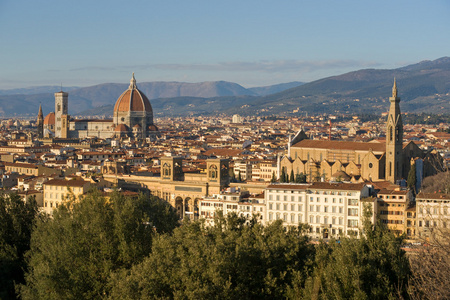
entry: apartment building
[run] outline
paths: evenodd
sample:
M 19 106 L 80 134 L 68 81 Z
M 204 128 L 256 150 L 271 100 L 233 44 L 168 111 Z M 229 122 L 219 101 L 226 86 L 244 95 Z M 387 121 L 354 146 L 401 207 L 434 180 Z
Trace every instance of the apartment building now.
M 90 182 L 79 179 L 74 180 L 58 179 L 53 179 L 48 181 L 43 184 L 43 211 L 49 214 L 52 214 L 53 210 L 59 206 L 62 202 L 71 197 L 75 197 L 77 199 L 88 191 L 90 184 Z
M 258 215 L 259 221 L 264 222 L 265 208 L 264 199 L 259 197 L 251 197 L 248 192 L 239 190 L 234 188 L 229 188 L 228 190 L 219 194 L 215 194 L 210 197 L 206 197 L 199 200 L 199 218 L 205 219 L 206 225 L 214 225 L 214 219 L 217 215 L 218 211 L 222 212 L 224 216 L 232 212 L 250 219 L 254 215 Z
M 265 189 L 266 211 L 266 221 L 269 222 L 277 220 L 282 220 L 285 226 L 296 226 L 300 223 L 305 223 L 309 224 L 311 237 L 316 238 L 338 238 L 342 236 L 359 235 L 361 230 L 363 218 L 363 209 L 368 204 L 372 212 L 375 211 L 376 205 L 374 198 L 369 198 L 369 186 L 362 183 L 353 184 L 349 183 L 330 183 L 318 182 L 311 184 L 276 184 L 270 185 Z M 375 222 L 375 214 L 372 214 L 371 221 Z
M 416 197 L 417 220 L 416 225 L 416 230 L 417 238 L 426 240 L 431 237 L 435 238 L 445 234 L 449 235 L 450 217 L 450 194 L 428 193 L 419 193 Z
M 377 202 L 377 213 L 382 223 L 386 224 L 389 230 L 395 234 L 400 235 L 407 232 L 407 209 L 414 205 L 414 203 L 411 203 L 412 197 L 412 192 L 405 190 L 390 190 L 384 189 L 377 193 L 378 197 Z

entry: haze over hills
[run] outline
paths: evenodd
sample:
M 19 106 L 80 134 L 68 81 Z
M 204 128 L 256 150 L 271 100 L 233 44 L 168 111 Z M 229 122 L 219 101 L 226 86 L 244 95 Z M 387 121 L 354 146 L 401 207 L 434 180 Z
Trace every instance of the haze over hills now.
M 172 82 L 158 82 L 138 83 L 139 89 L 143 91 L 151 101 L 156 116 L 167 116 L 200 114 L 237 113 L 244 115 L 297 114 L 307 113 L 379 113 L 387 111 L 389 106 L 388 99 L 391 95 L 391 90 L 394 78 L 396 78 L 403 112 L 427 112 L 444 113 L 450 111 L 450 57 L 445 57 L 432 61 L 425 61 L 400 68 L 390 70 L 384 69 L 366 69 L 326 78 L 304 84 L 297 82 L 247 89 L 235 83 L 221 81 L 217 82 L 188 83 Z M 129 85 L 108 83 L 90 87 L 73 89 L 69 95 L 69 113 L 73 115 L 111 115 L 115 101 Z M 4 95 L 0 94 L 0 115 L 36 115 L 40 101 L 46 114 L 54 109 L 54 94 L 16 95 Z
M 175 82 L 138 82 L 138 87 L 150 100 L 163 97 L 169 98 L 178 97 L 198 97 L 205 98 L 223 96 L 259 95 L 258 93 L 245 88 L 238 84 L 224 81 L 195 83 Z M 62 89 L 58 86 L 48 86 L 23 89 L 8 90 L 0 90 L 0 116 L 26 115 L 35 116 L 40 103 L 42 103 L 44 112 L 49 112 L 54 110 L 54 93 Z M 128 87 L 128 83 L 119 84 L 113 83 L 106 83 L 104 84 L 81 88 L 71 88 L 69 95 L 69 113 L 73 115 L 83 111 L 114 104 L 117 99 Z M 69 89 L 62 88 L 67 92 Z M 25 92 L 20 94 L 22 90 Z M 36 93 L 32 93 L 33 89 Z

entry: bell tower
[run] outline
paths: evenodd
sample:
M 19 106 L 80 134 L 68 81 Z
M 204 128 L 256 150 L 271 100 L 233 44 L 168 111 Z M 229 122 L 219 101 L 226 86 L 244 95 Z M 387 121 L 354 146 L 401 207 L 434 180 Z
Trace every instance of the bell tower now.
M 390 106 L 386 127 L 386 174 L 385 179 L 395 184 L 397 180 L 402 179 L 402 165 L 403 127 L 399 103 L 400 103 L 397 90 L 396 81 L 394 78 L 394 84 L 392 90 L 392 97 L 389 98 Z
M 60 138 L 62 138 L 64 134 L 63 134 L 66 130 L 67 129 L 63 128 L 69 124 L 63 124 L 63 115 L 68 115 L 68 93 L 61 91 L 54 94 L 55 96 L 55 137 Z
M 40 103 L 39 110 L 37 120 L 37 127 L 38 135 L 38 139 L 42 139 L 43 137 L 43 122 L 44 120 L 42 108 L 41 104 Z

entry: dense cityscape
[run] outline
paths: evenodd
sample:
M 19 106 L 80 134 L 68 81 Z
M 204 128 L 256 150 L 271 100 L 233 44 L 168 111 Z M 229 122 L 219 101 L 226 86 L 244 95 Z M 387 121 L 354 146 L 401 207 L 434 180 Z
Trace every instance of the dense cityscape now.
M 382 116 L 352 115 L 321 115 L 290 117 L 219 116 L 215 117 L 171 117 L 154 119 L 151 103 L 139 89 L 133 73 L 128 89 L 118 96 L 112 119 L 81 119 L 68 116 L 69 92 L 55 92 L 55 111 L 44 114 L 40 106 L 35 120 L 2 119 L 0 158 L 2 205 L 3 242 L 15 249 L 17 258 L 10 258 L 9 265 L 16 276 L 16 287 L 23 298 L 47 298 L 49 290 L 57 297 L 97 298 L 94 286 L 87 283 L 86 291 L 63 288 L 64 282 L 50 280 L 60 267 L 73 276 L 70 266 L 55 261 L 47 255 L 60 255 L 50 248 L 46 250 L 50 238 L 63 247 L 87 247 L 46 231 L 59 230 L 68 234 L 95 234 L 88 229 L 77 232 L 65 231 L 64 218 L 93 217 L 96 205 L 104 205 L 106 216 L 111 208 L 111 225 L 115 228 L 103 242 L 117 243 L 134 258 L 125 259 L 120 252 L 97 291 L 111 298 L 164 298 L 177 298 L 181 290 L 170 283 L 151 291 L 146 290 L 160 277 L 141 279 L 129 272 L 128 284 L 109 276 L 119 265 L 128 270 L 149 255 L 164 255 L 162 241 L 192 230 L 214 235 L 213 243 L 219 242 L 216 230 L 237 230 L 243 235 L 249 234 L 244 228 L 264 234 L 264 230 L 274 230 L 280 235 L 274 243 L 285 243 L 303 253 L 296 261 L 294 257 L 268 268 L 277 269 L 272 287 L 263 282 L 247 283 L 255 286 L 253 291 L 240 291 L 235 277 L 219 288 L 203 283 L 180 297 L 199 298 L 221 297 L 229 292 L 229 298 L 275 297 L 314 298 L 317 272 L 332 272 L 319 268 L 319 261 L 308 267 L 307 259 L 319 260 L 320 247 L 330 247 L 330 259 L 345 258 L 336 244 L 345 247 L 362 243 L 378 242 L 396 246 L 395 250 L 381 249 L 392 265 L 396 260 L 404 266 L 389 266 L 388 274 L 364 276 L 393 276 L 399 282 L 390 282 L 378 291 L 373 286 L 340 291 L 345 299 L 360 289 L 368 298 L 403 297 L 424 297 L 426 290 L 422 288 L 431 275 L 419 273 L 417 255 L 436 260 L 436 253 L 445 258 L 440 269 L 449 268 L 447 255 L 450 197 L 449 183 L 450 143 L 449 123 L 426 124 L 430 116 L 424 116 L 423 124 L 402 122 L 409 116 L 400 112 L 401 103 L 395 80 L 389 97 L 390 105 Z M 129 213 L 120 225 L 114 224 L 118 207 Z M 14 284 L 6 279 L 4 297 L 14 294 Z M 28 265 L 24 286 L 17 268 Z M 333 288 L 323 283 L 319 295 L 326 297 Z M 305 266 L 306 273 L 301 275 L 292 262 Z M 15 235 L 23 237 L 20 254 Z M 230 236 L 231 242 L 238 243 L 244 236 Z M 134 280 L 137 285 L 148 284 L 131 293 Z M 15 213 L 28 214 L 26 218 L 19 222 Z M 278 254 L 274 253 L 265 263 L 272 264 Z M 123 288 L 108 288 L 107 280 Z M 98 253 L 93 244 L 87 252 Z M 42 271 L 44 265 L 56 270 Z M 290 272 L 282 277 L 283 267 Z M 200 293 L 202 284 L 208 290 Z M 185 243 L 180 239 L 171 243 Z

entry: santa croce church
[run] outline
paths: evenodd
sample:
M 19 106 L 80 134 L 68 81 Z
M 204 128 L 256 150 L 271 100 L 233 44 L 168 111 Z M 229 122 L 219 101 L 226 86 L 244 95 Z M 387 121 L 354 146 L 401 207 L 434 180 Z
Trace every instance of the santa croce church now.
M 112 138 L 129 137 L 137 139 L 144 139 L 148 137 L 153 137 L 158 134 L 158 130 L 153 121 L 153 111 L 150 102 L 144 93 L 137 88 L 136 81 L 133 73 L 128 89 L 121 94 L 115 103 L 112 120 L 72 119 L 68 114 L 68 93 L 62 91 L 55 93 L 55 112 L 51 112 L 43 119 L 42 110 L 40 106 L 38 117 L 38 130 L 40 138 L 49 137 L 60 138 L 64 139 L 69 138 L 85 138 L 89 137 L 108 138 Z
M 414 161 L 424 177 L 434 174 L 436 171 L 434 162 L 438 158 L 434 151 L 425 152 L 413 142 L 403 143 L 403 124 L 399 105 L 400 101 L 395 80 L 390 99 L 390 107 L 386 125 L 386 142 L 384 143 L 378 141 L 366 142 L 315 140 L 308 139 L 306 134 L 302 131 L 288 144 L 288 153 L 281 160 L 281 167 L 286 174 L 305 174 L 308 181 L 320 181 L 337 180 L 357 182 L 368 181 L 388 181 L 395 183 L 402 179 L 406 179 L 412 163 Z

